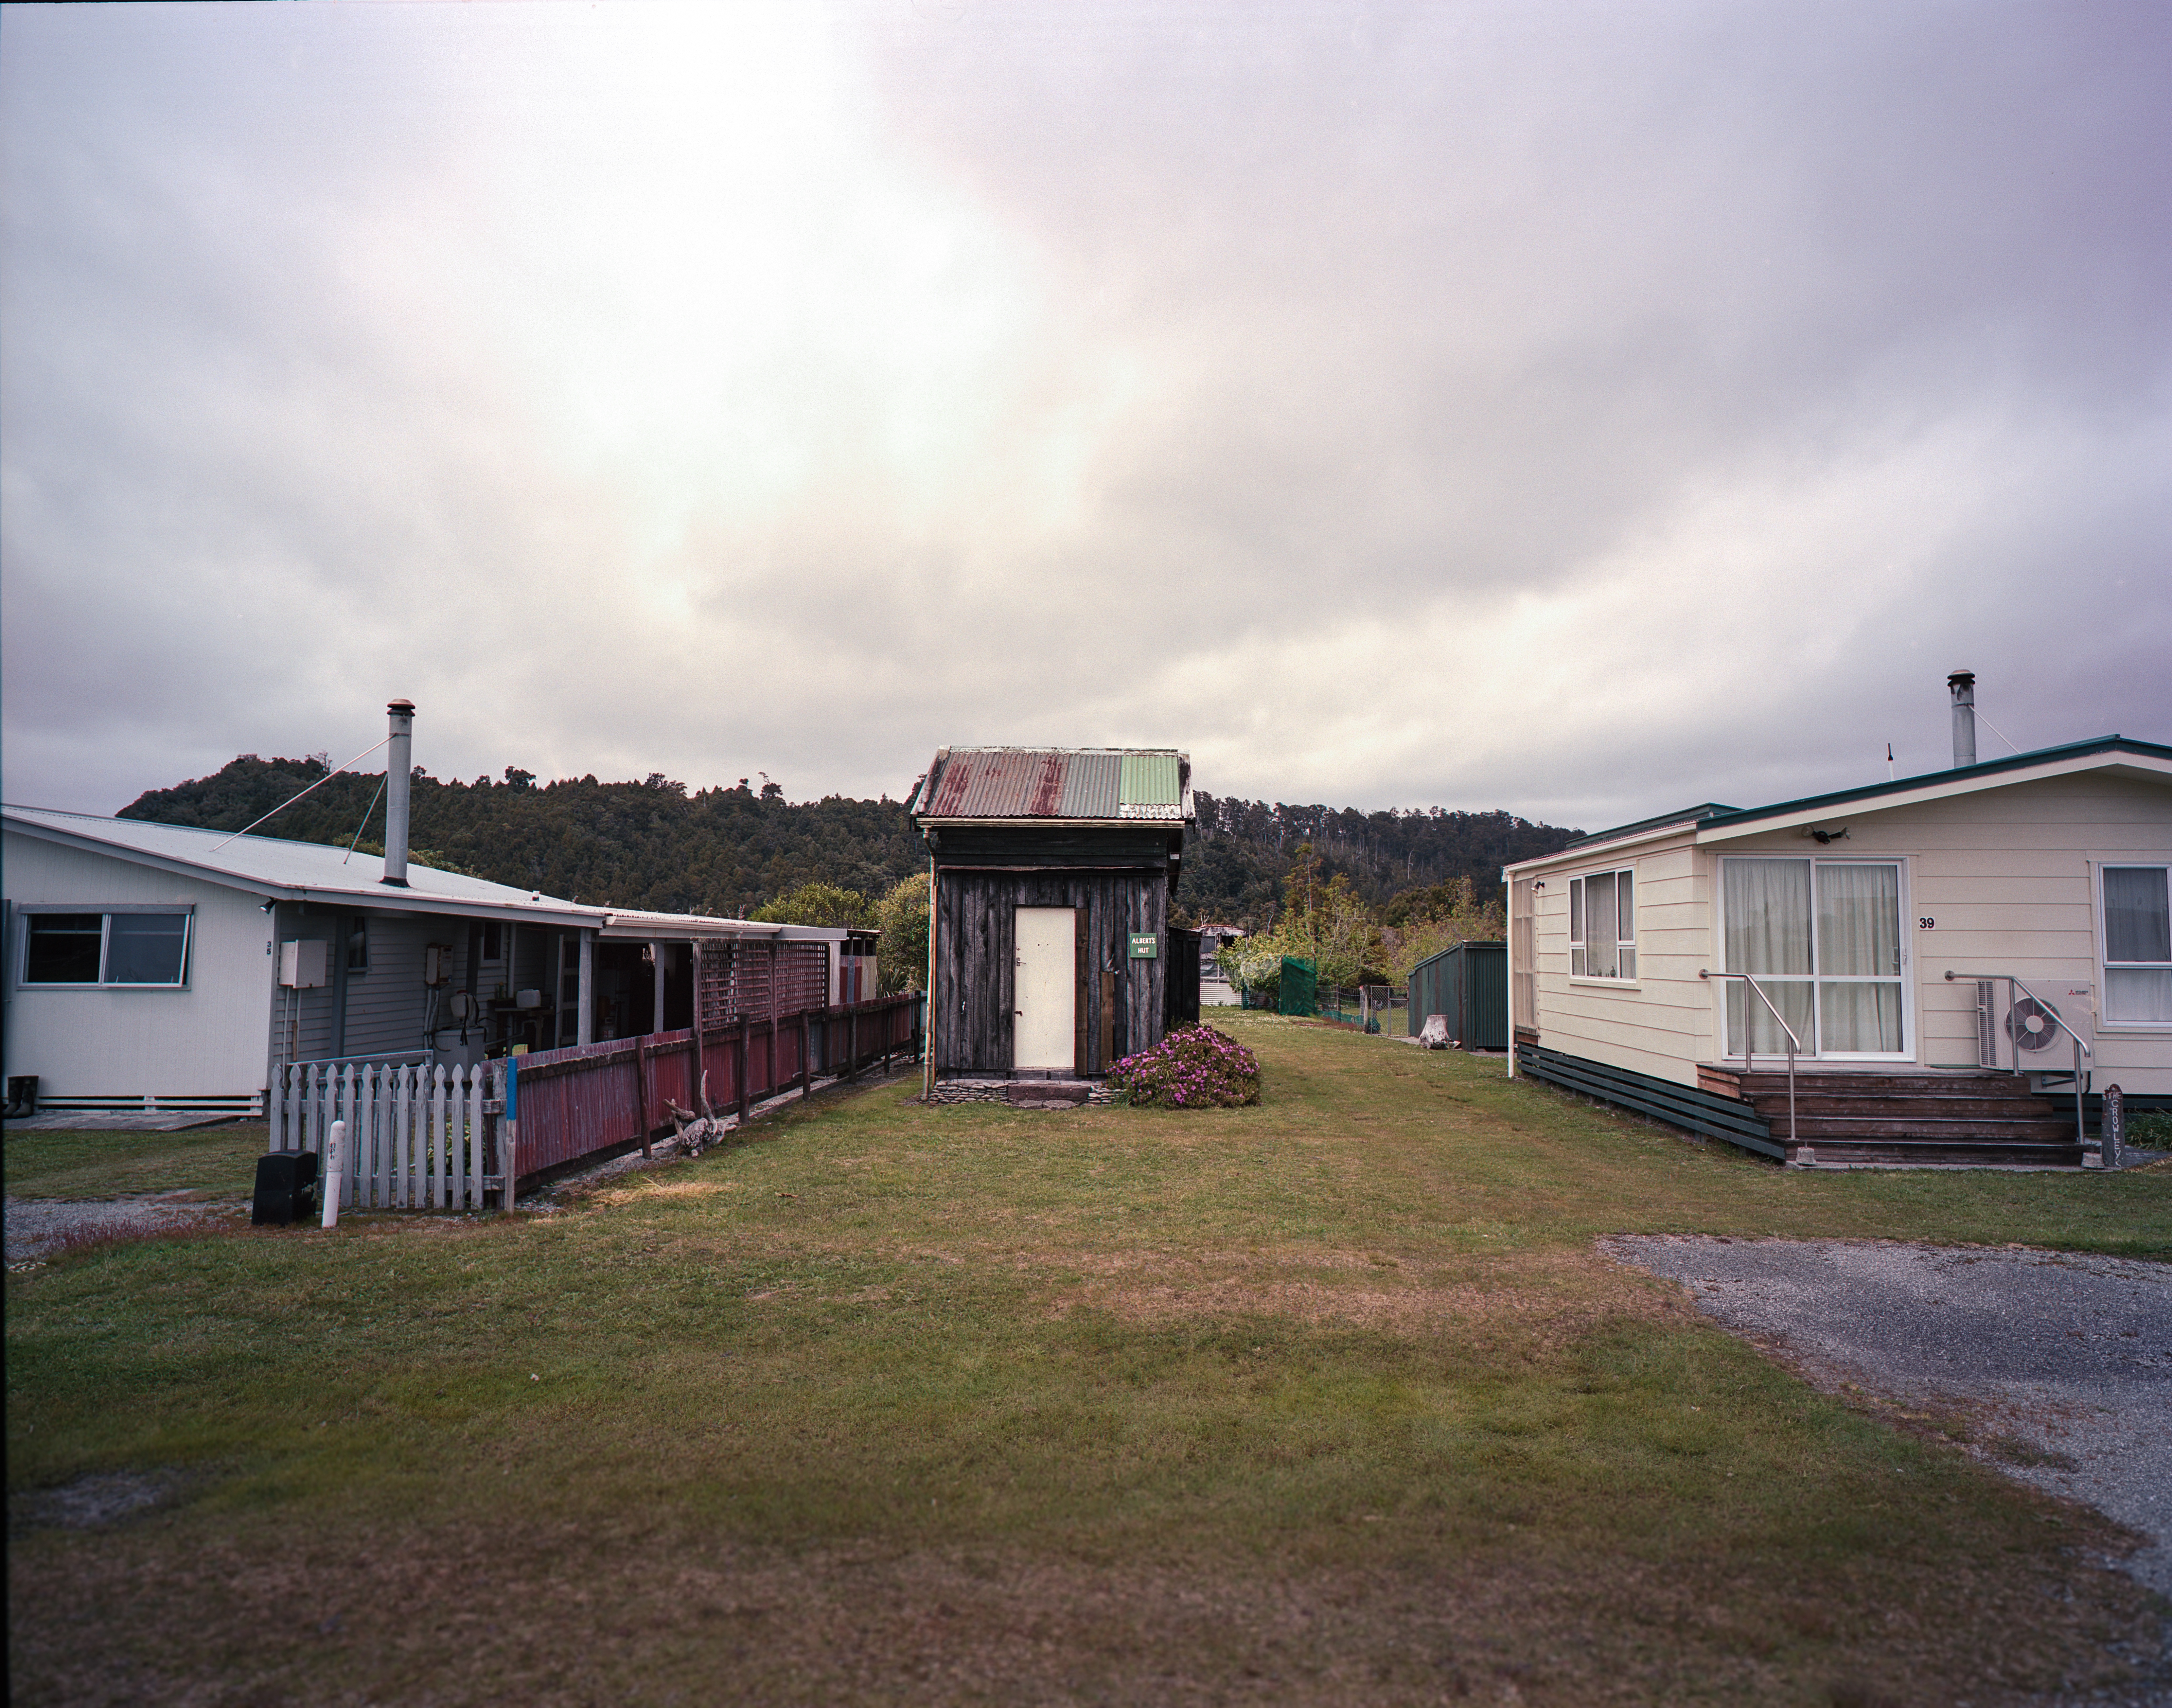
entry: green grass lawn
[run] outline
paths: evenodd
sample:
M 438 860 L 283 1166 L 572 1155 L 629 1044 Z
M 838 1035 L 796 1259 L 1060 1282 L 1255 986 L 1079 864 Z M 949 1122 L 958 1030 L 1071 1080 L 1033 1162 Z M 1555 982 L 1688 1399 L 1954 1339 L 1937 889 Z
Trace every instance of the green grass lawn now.
M 256 1160 L 268 1143 L 268 1128 L 261 1120 L 175 1132 L 8 1130 L 0 1151 L 0 1175 L 10 1196 L 58 1199 L 92 1199 L 186 1191 L 210 1197 L 247 1198 L 252 1193 Z
M 2011 1703 L 2118 1682 L 2133 1652 L 2158 1653 L 2163 1608 L 2102 1561 L 2128 1542 L 2109 1525 L 1814 1392 L 1691 1312 L 1677 1291 L 1599 1258 L 1594 1236 L 1625 1231 L 2014 1242 L 2161 1258 L 2172 1253 L 2172 1167 L 2113 1176 L 1791 1173 L 1507 1080 L 1500 1064 L 1265 1016 L 1223 1016 L 1266 1070 L 1260 1107 L 1210 1113 L 920 1107 L 916 1079 L 785 1114 L 744 1145 L 616 1183 L 546 1218 L 349 1217 L 338 1230 L 268 1230 L 103 1249 L 8 1280 L 10 1491 L 125 1474 L 168 1492 L 145 1517 L 99 1530 L 26 1530 L 10 1544 L 12 1674 L 16 1700 L 1046 1701 Z

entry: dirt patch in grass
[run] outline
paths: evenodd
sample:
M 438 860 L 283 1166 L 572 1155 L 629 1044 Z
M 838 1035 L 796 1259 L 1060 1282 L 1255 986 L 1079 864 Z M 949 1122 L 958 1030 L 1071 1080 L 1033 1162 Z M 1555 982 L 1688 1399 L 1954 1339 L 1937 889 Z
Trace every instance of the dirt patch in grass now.
M 1304 1323 L 1409 1333 L 1450 1325 L 1465 1331 L 1489 1325 L 1512 1326 L 1520 1334 L 1562 1340 L 1615 1319 L 1691 1324 L 1697 1314 L 1677 1293 L 1624 1274 L 1620 1267 L 1589 1254 L 1550 1248 L 1446 1264 L 1374 1253 L 1302 1249 L 1265 1253 L 1167 1251 L 1060 1254 L 1019 1268 L 1084 1271 L 1085 1279 L 1060 1289 L 1052 1302 L 1057 1314 L 1079 1308 L 1101 1309 L 1124 1321 L 1148 1323 L 1258 1315 L 1286 1317 Z
M 1326 1568 L 1172 1552 L 1118 1563 L 1034 1549 L 949 1542 L 780 1550 L 668 1525 L 588 1525 L 508 1518 L 483 1524 L 321 1532 L 304 1538 L 253 1519 L 210 1541 L 180 1532 L 30 1538 L 11 1560 L 13 1694 L 19 1703 L 252 1703 L 339 1700 L 557 1704 L 733 1700 L 769 1702 L 1547 1703 L 1899 1701 L 2016 1708 L 2048 1692 L 2142 1691 L 2153 1643 L 2148 1610 L 2076 1595 L 2062 1578 L 2005 1583 L 1961 1560 L 1941 1581 L 1952 1599 L 1938 1619 L 1898 1608 L 1866 1622 L 1833 1620 L 1804 1586 L 1752 1611 L 1696 1564 L 1561 1559 L 1538 1536 L 1501 1550 L 1418 1562 L 1407 1532 L 1381 1525 L 1373 1560 Z

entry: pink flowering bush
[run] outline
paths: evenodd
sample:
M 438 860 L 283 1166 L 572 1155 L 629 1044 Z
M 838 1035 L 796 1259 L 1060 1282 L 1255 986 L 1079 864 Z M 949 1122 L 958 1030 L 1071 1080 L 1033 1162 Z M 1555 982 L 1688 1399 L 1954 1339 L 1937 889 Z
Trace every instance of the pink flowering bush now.
M 1111 1086 L 1125 1093 L 1130 1104 L 1189 1108 L 1231 1107 L 1257 1103 L 1260 1093 L 1260 1069 L 1254 1053 L 1220 1032 L 1203 1024 L 1168 1034 L 1161 1043 L 1116 1063 L 1109 1076 Z

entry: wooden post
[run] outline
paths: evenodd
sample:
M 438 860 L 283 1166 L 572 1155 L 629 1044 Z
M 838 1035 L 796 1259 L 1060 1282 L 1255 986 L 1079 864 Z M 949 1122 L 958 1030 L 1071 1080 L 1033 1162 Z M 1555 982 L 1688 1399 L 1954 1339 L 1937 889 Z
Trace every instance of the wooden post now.
M 702 999 L 703 949 L 699 939 L 690 942 L 690 959 L 692 998 L 691 1017 L 691 1077 L 687 1102 L 697 1116 L 705 1114 L 703 1094 Z
M 647 1082 L 648 1053 L 645 1037 L 637 1036 L 635 1060 L 637 1102 L 642 1156 L 646 1159 L 652 1156 L 650 1137 L 653 1126 L 650 1116 Z
M 1100 1073 L 1106 1075 L 1115 1063 L 1114 1028 L 1116 976 L 1114 971 L 1103 971 L 1099 978 L 1100 1013 L 1099 1019 Z
M 810 1026 L 808 1011 L 803 1009 L 799 1015 L 801 1066 L 799 1076 L 803 1101 L 811 1094 L 811 1071 Z
M 744 1130 L 750 1118 L 750 1076 L 749 1070 L 749 1037 L 750 1024 L 750 1018 L 742 1013 L 739 1020 L 735 1052 L 737 1066 L 738 1117 L 739 1126 Z
M 773 1006 L 768 1022 L 767 1069 L 766 1075 L 767 1089 L 771 1096 L 777 1095 L 783 1089 L 777 1054 L 778 1022 Z
M 847 1079 L 856 1077 L 858 1067 L 857 1009 L 848 1005 L 848 1041 L 847 1057 L 844 1077 Z

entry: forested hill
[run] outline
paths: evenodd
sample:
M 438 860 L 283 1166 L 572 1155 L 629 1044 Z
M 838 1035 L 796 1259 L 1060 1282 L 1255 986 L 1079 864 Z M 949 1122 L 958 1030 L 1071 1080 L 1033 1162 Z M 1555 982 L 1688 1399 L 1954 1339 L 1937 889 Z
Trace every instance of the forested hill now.
M 599 783 L 593 776 L 541 784 L 510 767 L 499 780 L 442 781 L 417 770 L 411 783 L 410 845 L 413 859 L 520 887 L 599 904 L 744 917 L 782 894 L 818 880 L 876 898 L 906 874 L 924 869 L 926 853 L 900 801 L 830 799 L 788 803 L 777 784 L 690 792 L 658 773 L 642 782 Z M 1308 842 L 1373 905 L 1464 876 L 1492 887 L 1504 862 L 1553 851 L 1579 833 L 1492 812 L 1361 811 L 1224 799 L 1196 792 L 1199 832 L 1189 843 L 1177 905 L 1185 919 L 1264 924 L 1299 843 Z M 259 834 L 342 845 L 358 836 L 367 852 L 380 851 L 384 821 L 381 773 L 328 773 L 321 762 L 241 756 L 212 776 L 142 795 L 121 816 L 237 831 L 314 783 L 322 786 L 260 827 Z
M 1583 832 L 1531 822 L 1506 812 L 1451 811 L 1439 808 L 1373 811 L 1219 798 L 1195 789 L 1196 838 L 1188 845 L 1180 899 L 1192 919 L 1251 925 L 1261 924 L 1300 844 L 1310 843 L 1330 872 L 1347 872 L 1359 895 L 1376 908 L 1386 908 L 1396 897 L 1469 877 L 1484 895 L 1498 889 L 1500 869 L 1506 864 L 1556 852 Z
M 409 843 L 412 860 L 562 897 L 604 905 L 745 917 L 770 898 L 818 879 L 876 898 L 907 872 L 924 869 L 926 854 L 900 802 L 841 798 L 788 804 L 777 785 L 695 792 L 655 773 L 643 782 L 599 783 L 592 776 L 538 785 L 529 774 L 511 768 L 501 780 L 441 781 L 419 770 L 412 777 Z M 233 831 L 247 824 L 327 774 L 320 762 L 242 756 L 207 778 L 144 794 L 119 816 Z M 256 834 L 343 845 L 360 832 L 364 849 L 381 852 L 385 818 L 379 773 L 341 773 L 261 827 Z

